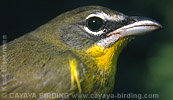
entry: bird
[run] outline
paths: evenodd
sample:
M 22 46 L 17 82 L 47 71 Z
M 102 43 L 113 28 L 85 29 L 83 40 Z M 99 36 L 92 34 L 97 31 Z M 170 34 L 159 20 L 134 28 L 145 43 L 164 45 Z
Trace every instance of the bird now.
M 70 11 L 68 11 L 56 17 L 47 23 L 39 27 L 33 31 L 26 34 L 14 40 L 0 46 L 1 51 L 0 56 L 1 67 L 0 72 L 0 86 L 2 89 L 0 90 L 1 96 L 4 100 L 18 100 L 21 96 L 23 99 L 21 100 L 53 100 L 74 99 L 72 96 L 75 94 L 107 94 L 112 93 L 114 87 L 116 70 L 116 66 L 118 57 L 123 49 L 135 36 L 144 34 L 145 33 L 162 28 L 162 25 L 156 21 L 150 18 L 137 16 L 128 16 L 124 14 L 114 10 L 105 7 L 99 6 L 83 6 Z M 33 98 L 29 97 L 24 97 L 19 93 L 34 93 L 37 95 Z M 51 93 L 56 93 L 56 96 L 52 97 Z M 3 51 L 6 45 L 7 49 L 6 51 Z M 29 95 L 27 94 L 23 94 L 24 96 Z M 75 98 L 78 99 L 85 99 L 83 98 Z M 58 95 L 60 92 L 62 95 Z M 67 94 L 65 96 L 62 94 Z

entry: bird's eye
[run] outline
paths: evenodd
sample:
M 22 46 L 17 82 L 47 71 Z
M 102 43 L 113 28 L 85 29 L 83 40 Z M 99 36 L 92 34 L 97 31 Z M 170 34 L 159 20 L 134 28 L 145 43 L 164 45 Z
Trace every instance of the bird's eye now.
M 101 30 L 104 26 L 105 22 L 104 24 L 104 20 L 98 17 L 90 17 L 92 18 L 88 18 L 86 22 L 87 27 L 92 31 L 96 32 Z

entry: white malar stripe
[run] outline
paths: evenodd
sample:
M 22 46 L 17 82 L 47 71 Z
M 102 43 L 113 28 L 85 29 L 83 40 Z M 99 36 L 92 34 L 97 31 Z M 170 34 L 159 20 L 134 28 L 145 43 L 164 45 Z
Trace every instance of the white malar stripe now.
M 107 47 L 111 44 L 115 43 L 119 38 L 120 36 L 117 34 L 115 34 L 111 36 L 100 40 L 100 41 L 97 42 L 97 45 L 103 47 L 103 48 Z

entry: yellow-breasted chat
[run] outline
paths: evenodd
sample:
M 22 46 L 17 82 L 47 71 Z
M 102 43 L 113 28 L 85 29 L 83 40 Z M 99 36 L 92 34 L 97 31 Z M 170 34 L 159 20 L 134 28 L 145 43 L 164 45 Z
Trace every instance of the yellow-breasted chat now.
M 60 96 L 61 95 L 51 98 L 44 96 L 43 97 L 37 96 L 41 93 L 68 93 L 68 99 L 72 98 L 71 95 L 76 94 L 102 94 L 111 93 L 114 85 L 115 76 L 116 72 L 116 62 L 121 51 L 126 45 L 134 36 L 158 29 L 162 27 L 159 23 L 151 19 L 144 17 L 132 16 L 132 17 L 125 15 L 121 13 L 104 7 L 98 6 L 85 6 L 62 14 L 58 16 L 49 22 L 41 26 L 32 32 L 28 33 L 23 36 L 16 39 L 6 44 L 8 48 L 5 57 L 1 51 L 0 58 L 0 62 L 6 65 L 7 70 L 3 72 L 3 67 L 1 67 L 0 87 L 6 87 L 6 90 L 0 92 L 9 95 L 5 99 L 14 99 L 18 100 L 18 98 L 10 98 L 10 93 L 36 93 L 37 97 L 32 99 L 37 100 L 53 100 L 59 98 L 64 98 Z M 1 76 L 5 74 L 6 76 L 6 80 Z M 6 63 L 3 63 L 4 56 L 6 60 Z M 32 100 L 29 98 L 23 98 L 25 99 Z M 3 49 L 3 44 L 0 48 Z

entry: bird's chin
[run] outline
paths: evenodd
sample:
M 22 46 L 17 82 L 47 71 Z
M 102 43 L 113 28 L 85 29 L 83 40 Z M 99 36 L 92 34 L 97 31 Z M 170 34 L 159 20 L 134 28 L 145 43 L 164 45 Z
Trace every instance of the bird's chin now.
M 106 36 L 108 37 L 102 39 L 97 42 L 97 45 L 104 48 L 107 48 L 114 44 L 115 42 L 119 40 L 120 36 L 118 34 L 114 34 L 110 36 Z
M 126 43 L 130 41 L 130 40 L 134 38 L 134 36 L 129 36 L 121 37 L 121 35 L 117 34 L 113 34 L 110 36 L 105 37 L 107 38 L 101 39 L 101 40 L 97 42 L 97 45 L 104 48 L 108 48 L 113 45 L 116 44 L 118 44 L 119 41 L 121 41 L 121 43 L 119 43 L 120 46 L 124 43 L 122 42 Z

